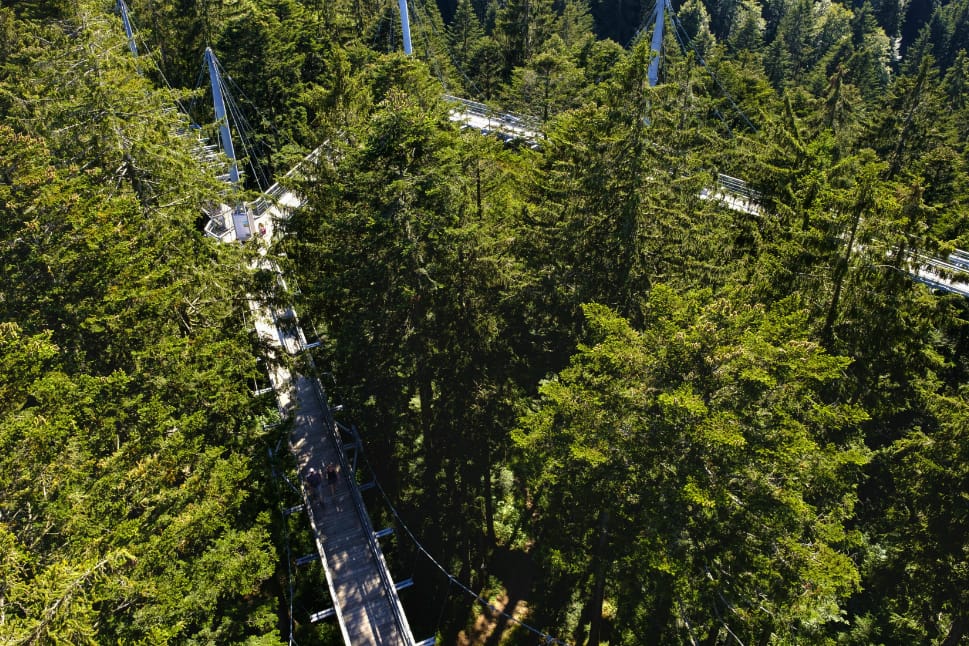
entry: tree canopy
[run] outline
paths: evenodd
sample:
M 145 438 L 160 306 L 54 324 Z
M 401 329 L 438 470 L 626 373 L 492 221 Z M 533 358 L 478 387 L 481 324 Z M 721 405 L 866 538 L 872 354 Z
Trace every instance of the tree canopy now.
M 639 2 L 484 0 L 410 4 L 415 56 L 403 56 L 395 3 L 301 0 L 129 0 L 141 56 L 131 53 L 112 1 L 2 3 L 0 7 L 0 607 L 0 641 L 15 643 L 340 643 L 339 631 L 308 620 L 323 585 L 289 573 L 286 541 L 297 521 L 283 517 L 279 473 L 292 468 L 275 450 L 287 432 L 259 387 L 265 358 L 249 329 L 248 296 L 266 286 L 248 267 L 252 245 L 224 245 L 204 235 L 205 209 L 227 199 L 219 162 L 197 153 L 216 127 L 198 74 L 206 45 L 221 58 L 253 167 L 241 194 L 256 195 L 258 174 L 281 180 L 306 198 L 268 250 L 292 287 L 288 295 L 319 343 L 313 355 L 347 423 L 360 429 L 372 470 L 397 511 L 368 498 L 371 515 L 403 522 L 450 575 L 445 577 L 401 531 L 386 552 L 392 572 L 411 571 L 421 594 L 404 600 L 415 634 L 437 634 L 441 643 L 534 644 L 534 633 L 495 614 L 500 608 L 537 631 L 574 644 L 958 644 L 967 637 L 969 306 L 964 297 L 921 285 L 911 273 L 933 259 L 953 260 L 945 275 L 959 277 L 957 248 L 969 245 L 968 73 L 965 2 L 922 4 L 786 0 L 681 3 L 667 19 L 659 84 L 649 86 L 648 6 Z M 462 125 L 452 93 L 515 114 L 538 130 L 534 139 L 492 137 Z M 298 180 L 283 174 L 317 146 L 322 152 Z M 483 607 L 453 585 L 457 581 L 489 603 Z

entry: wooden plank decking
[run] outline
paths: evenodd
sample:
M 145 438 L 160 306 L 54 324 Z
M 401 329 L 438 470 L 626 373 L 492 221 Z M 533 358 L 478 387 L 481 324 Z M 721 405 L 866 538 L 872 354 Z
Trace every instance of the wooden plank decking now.
M 375 538 L 372 527 L 352 478 L 348 476 L 348 465 L 337 445 L 337 436 L 328 423 L 332 418 L 324 412 L 318 389 L 311 379 L 297 376 L 295 383 L 297 406 L 291 438 L 291 447 L 297 458 L 301 476 L 313 465 L 322 472 L 327 464 L 334 463 L 340 467 L 334 494 L 324 482 L 322 503 L 307 495 L 309 514 L 318 549 L 323 559 L 331 595 L 347 646 L 370 644 L 392 646 L 413 646 L 414 640 Z
M 303 486 L 309 520 L 324 569 L 336 617 L 347 646 L 414 646 L 415 641 L 378 545 L 359 491 L 339 444 L 339 438 L 323 392 L 315 378 L 293 373 L 280 362 L 272 362 L 269 375 L 282 415 L 293 419 L 290 443 L 302 479 L 312 465 L 322 472 L 327 464 L 338 464 L 337 485 L 333 494 L 324 481 L 322 502 Z M 282 324 L 269 308 L 254 301 L 251 308 L 257 333 L 278 355 L 299 353 L 303 346 L 303 337 L 290 310 Z

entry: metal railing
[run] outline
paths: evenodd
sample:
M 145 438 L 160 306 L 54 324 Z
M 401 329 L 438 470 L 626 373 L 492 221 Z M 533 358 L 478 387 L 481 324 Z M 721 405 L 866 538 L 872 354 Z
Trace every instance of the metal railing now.
M 410 644 L 415 642 L 408 622 L 401 606 L 397 592 L 382 552 L 377 541 L 375 533 L 356 481 L 356 474 L 350 469 L 343 451 L 338 449 L 339 458 L 343 472 L 348 474 L 347 481 L 357 514 L 367 538 L 371 553 L 377 564 L 378 574 L 388 602 L 391 607 L 395 624 L 404 641 Z M 306 353 L 305 358 L 312 374 L 311 380 L 322 408 L 331 439 L 338 448 L 341 444 L 338 427 L 328 403 L 318 372 L 311 356 Z M 358 442 L 358 451 L 363 451 L 362 442 Z
M 952 253 L 950 253 L 947 259 L 949 263 L 964 272 L 969 272 L 969 252 L 964 251 L 956 248 Z
M 266 190 L 255 200 L 249 204 L 254 216 L 258 218 L 275 205 L 283 195 L 289 192 L 298 198 L 302 203 L 302 198 L 295 193 L 289 191 L 277 181 Z M 302 160 L 286 173 L 284 174 L 283 178 L 289 178 L 300 172 L 308 165 L 316 163 L 320 155 L 325 144 L 323 144 L 312 151 Z
M 498 111 L 482 103 L 450 95 L 444 95 L 443 98 L 447 101 L 461 105 L 460 115 L 472 115 L 487 119 L 491 128 L 528 140 L 536 140 L 540 135 L 540 121 L 533 117 L 512 113 Z
M 759 203 L 762 198 L 762 194 L 758 191 L 751 189 L 745 180 L 719 173 L 717 175 L 717 183 L 720 188 L 727 192 L 743 197 L 749 201 Z

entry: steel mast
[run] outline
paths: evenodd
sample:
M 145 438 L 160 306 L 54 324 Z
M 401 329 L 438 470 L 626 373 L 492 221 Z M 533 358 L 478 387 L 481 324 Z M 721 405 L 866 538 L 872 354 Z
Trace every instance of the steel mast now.
M 224 154 L 229 158 L 229 182 L 236 193 L 239 189 L 239 173 L 222 90 L 222 80 L 217 59 L 212 49 L 208 46 L 205 50 L 205 58 L 208 68 L 213 99 L 213 104 L 216 120 L 219 125 L 220 137 Z M 237 240 L 244 241 L 251 237 L 254 228 L 251 216 L 243 201 L 237 199 L 236 203 L 233 208 L 232 218 Z
M 406 0 L 398 0 L 398 3 L 401 20 L 404 51 L 408 56 L 412 54 L 412 47 L 409 20 L 407 2 Z
M 129 48 L 133 55 L 137 57 L 138 55 L 138 51 L 134 35 L 134 32 L 131 24 L 127 6 L 124 0 L 117 0 L 117 5 L 128 41 Z
M 655 8 L 653 13 L 654 25 L 650 47 L 651 51 L 651 58 L 648 70 L 648 78 L 650 87 L 654 87 L 658 82 L 660 55 L 663 41 L 664 23 L 664 11 L 666 0 L 656 0 Z

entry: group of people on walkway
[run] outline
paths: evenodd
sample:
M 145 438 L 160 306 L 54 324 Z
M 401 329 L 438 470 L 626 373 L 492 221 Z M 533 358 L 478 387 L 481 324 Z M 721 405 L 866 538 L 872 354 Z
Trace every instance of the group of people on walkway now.
M 309 492 L 320 504 L 324 504 L 323 485 L 324 475 L 314 467 L 310 466 L 304 479 Z M 335 463 L 331 462 L 325 466 L 325 477 L 331 493 L 331 497 L 335 497 L 336 493 L 337 477 L 337 467 Z

